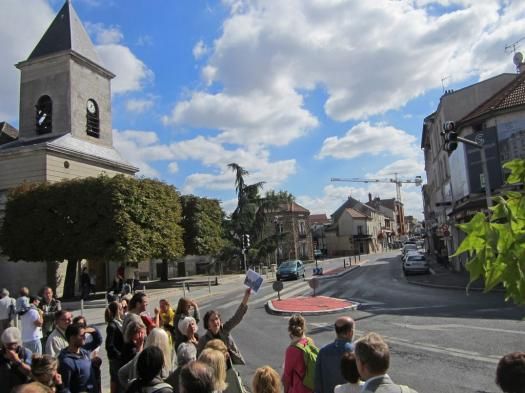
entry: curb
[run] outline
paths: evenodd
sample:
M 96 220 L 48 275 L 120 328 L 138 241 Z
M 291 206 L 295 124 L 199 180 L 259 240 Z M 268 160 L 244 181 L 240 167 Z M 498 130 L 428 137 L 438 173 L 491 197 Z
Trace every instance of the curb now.
M 308 316 L 323 315 L 337 313 L 342 311 L 355 310 L 359 307 L 359 303 L 354 302 L 350 301 L 352 304 L 348 306 L 336 308 L 328 310 L 318 311 L 292 311 L 280 310 L 276 308 L 272 305 L 272 300 L 269 300 L 265 306 L 266 311 L 270 314 L 275 315 L 290 316 L 295 314 L 299 314 Z
M 445 289 L 462 290 L 467 291 L 482 292 L 484 291 L 484 288 L 474 287 L 468 288 L 468 291 L 467 290 L 467 286 L 452 285 L 440 284 L 429 283 L 406 280 L 409 284 L 414 285 L 427 287 Z M 506 291 L 503 289 L 495 288 L 488 292 L 494 292 L 503 293 Z

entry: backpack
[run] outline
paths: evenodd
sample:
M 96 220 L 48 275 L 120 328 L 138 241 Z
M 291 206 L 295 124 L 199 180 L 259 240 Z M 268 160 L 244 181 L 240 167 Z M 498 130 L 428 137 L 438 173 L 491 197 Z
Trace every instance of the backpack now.
M 298 343 L 293 346 L 303 351 L 303 358 L 305 366 L 306 371 L 302 381 L 303 385 L 309 389 L 313 391 L 315 386 L 314 377 L 315 379 L 315 374 L 316 362 L 319 351 L 319 347 L 318 349 L 309 338 L 307 344 L 303 346 L 303 345 Z

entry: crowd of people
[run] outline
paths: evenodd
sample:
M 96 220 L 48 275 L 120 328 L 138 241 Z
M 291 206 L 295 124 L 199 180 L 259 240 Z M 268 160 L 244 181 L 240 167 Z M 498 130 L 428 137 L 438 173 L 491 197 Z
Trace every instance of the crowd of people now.
M 250 289 L 246 290 L 240 304 L 232 317 L 224 321 L 217 310 L 208 310 L 202 320 L 205 332 L 199 336 L 198 327 L 201 317 L 197 302 L 187 298 L 180 298 L 175 309 L 167 299 L 161 299 L 152 316 L 147 313 L 148 297 L 143 291 L 126 295 L 111 302 L 105 311 L 106 337 L 104 342 L 98 329 L 90 325 L 82 314 L 73 318 L 72 312 L 62 309 L 51 288 L 45 287 L 41 297 L 31 295 L 25 287 L 15 301 L 4 288 L 0 294 L 0 393 L 102 393 L 101 370 L 103 366 L 109 369 L 111 393 L 242 393 L 250 390 L 254 393 L 382 393 L 416 392 L 408 386 L 396 384 L 387 373 L 390 365 L 390 350 L 384 339 L 378 333 L 369 333 L 354 341 L 355 321 L 347 316 L 336 318 L 334 325 L 335 340 L 319 348 L 307 334 L 306 321 L 301 315 L 293 315 L 288 322 L 289 344 L 285 350 L 282 376 L 272 367 L 267 365 L 257 369 L 248 388 L 234 367 L 245 364 L 245 360 L 232 335 L 233 329 L 241 323 L 248 309 Z M 525 351 L 504 355 L 497 366 L 495 383 L 506 393 L 525 393 Z M 99 353 L 103 344 L 107 353 L 108 365 L 103 365 Z M 13 320 L 20 320 L 20 328 L 13 325 Z

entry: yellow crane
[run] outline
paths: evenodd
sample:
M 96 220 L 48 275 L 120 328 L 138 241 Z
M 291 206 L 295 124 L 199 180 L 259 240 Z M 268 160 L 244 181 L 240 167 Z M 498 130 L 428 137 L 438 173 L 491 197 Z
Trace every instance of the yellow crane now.
M 375 183 L 395 183 L 396 185 L 397 200 L 402 203 L 401 192 L 401 187 L 403 183 L 412 183 L 418 186 L 422 185 L 422 176 L 417 176 L 413 179 L 402 179 L 398 177 L 398 173 L 394 173 L 394 178 L 375 179 L 363 178 L 331 178 L 332 183 L 338 181 L 345 182 L 352 182 Z

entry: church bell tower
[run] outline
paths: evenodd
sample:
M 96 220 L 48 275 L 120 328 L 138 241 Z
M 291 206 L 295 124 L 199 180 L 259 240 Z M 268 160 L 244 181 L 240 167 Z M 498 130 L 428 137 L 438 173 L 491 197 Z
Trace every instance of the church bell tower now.
M 20 95 L 20 126 L 19 135 L 21 139 L 46 139 L 70 133 L 72 137 L 98 145 L 112 147 L 111 100 L 110 81 L 115 75 L 103 67 L 96 51 L 70 1 L 67 0 L 39 42 L 26 60 L 16 64 L 21 72 Z

